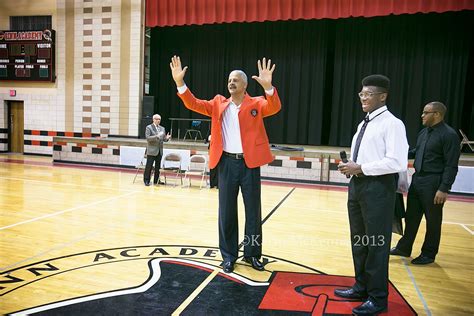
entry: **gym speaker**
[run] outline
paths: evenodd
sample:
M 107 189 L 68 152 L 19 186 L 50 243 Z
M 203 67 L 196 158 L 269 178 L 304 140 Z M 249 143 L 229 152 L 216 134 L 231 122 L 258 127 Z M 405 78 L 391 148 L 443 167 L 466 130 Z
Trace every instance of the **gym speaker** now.
M 146 126 L 152 123 L 153 121 L 152 116 L 148 116 L 150 117 L 145 117 L 140 119 L 139 133 L 139 137 L 140 139 L 144 139 L 145 137 L 145 132 Z
M 153 116 L 154 112 L 154 106 L 155 102 L 154 100 L 154 96 L 143 96 L 142 105 L 142 117 L 149 117 Z

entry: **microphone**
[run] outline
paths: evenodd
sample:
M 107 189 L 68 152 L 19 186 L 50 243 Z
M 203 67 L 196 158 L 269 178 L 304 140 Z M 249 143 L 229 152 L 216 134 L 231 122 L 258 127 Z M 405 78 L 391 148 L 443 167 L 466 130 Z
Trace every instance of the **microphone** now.
M 340 151 L 340 157 L 343 163 L 347 163 L 348 162 L 347 155 L 345 151 Z M 350 175 L 348 174 L 346 174 L 346 178 L 350 178 Z

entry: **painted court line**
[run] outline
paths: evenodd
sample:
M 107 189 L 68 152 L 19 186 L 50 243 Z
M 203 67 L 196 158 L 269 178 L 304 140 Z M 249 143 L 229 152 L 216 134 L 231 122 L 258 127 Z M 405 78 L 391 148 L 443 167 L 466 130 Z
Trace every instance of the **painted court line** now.
M 170 315 L 177 316 L 181 314 L 185 309 L 199 294 L 212 280 L 215 276 L 219 273 L 220 269 L 214 269 L 214 271 L 202 282 L 184 302 Z M 262 221 L 262 225 L 267 221 L 282 204 L 293 192 L 296 189 L 294 188 L 288 192 L 284 198 L 276 205 Z M 240 242 L 239 249 L 242 247 L 244 242 Z
M 42 180 L 28 179 L 9 177 L 1 177 L 0 175 L 0 179 L 16 181 L 32 182 L 35 183 L 47 184 L 64 187 L 66 186 L 75 187 L 94 189 L 111 190 L 119 191 L 132 192 L 140 192 L 138 191 L 134 191 L 125 189 L 108 187 L 109 186 L 99 186 L 85 185 L 70 183 L 64 183 L 48 181 Z
M 177 316 L 181 314 L 184 310 L 199 294 L 212 280 L 215 276 L 219 273 L 220 269 L 214 269 L 213 271 L 191 294 L 171 315 L 173 316 Z
M 474 235 L 474 231 L 473 231 L 466 226 L 465 224 L 461 224 L 462 227 L 466 230 L 472 235 Z
M 65 243 L 62 243 L 55 247 L 48 249 L 37 254 L 33 256 L 29 257 L 17 262 L 4 267 L 0 267 L 0 273 L 6 270 L 8 270 L 14 268 L 14 267 L 34 259 L 42 256 L 52 251 L 56 250 L 60 250 L 65 248 L 78 242 L 99 234 L 99 230 L 97 230 L 85 235 Z
M 462 227 L 472 235 L 474 235 L 474 231 L 472 230 L 468 227 L 466 226 L 474 226 L 473 224 L 460 223 L 456 222 L 443 221 L 442 223 L 444 224 L 448 224 L 459 225 Z
M 25 159 L 23 156 L 21 159 L 4 158 L 0 157 L 0 162 L 24 164 L 25 165 L 43 165 L 49 167 L 60 167 L 108 171 L 115 171 L 131 173 L 135 173 L 135 168 L 112 167 L 97 165 L 77 164 L 70 162 L 66 163 L 58 162 L 45 162 Z M 263 176 L 262 181 L 262 185 L 302 188 L 315 189 L 333 191 L 347 192 L 348 188 L 347 186 L 339 184 L 311 183 L 287 181 L 283 179 L 279 180 L 273 179 L 267 179 Z M 456 201 L 470 203 L 474 203 L 474 196 L 470 194 L 465 195 L 461 194 L 452 194 L 448 197 L 448 201 Z
M 294 186 L 283 198 L 268 214 L 261 222 L 262 227 L 263 225 L 275 212 L 283 203 L 295 190 Z M 239 251 L 245 244 L 246 241 L 244 237 L 244 239 L 238 246 Z
M 283 203 L 295 190 L 295 188 L 292 188 L 280 202 L 271 210 L 267 216 L 263 219 L 261 224 L 263 225 Z
M 444 224 L 448 224 L 463 225 L 470 226 L 474 226 L 474 224 L 463 223 L 455 222 L 447 221 L 443 221 Z
M 24 221 L 9 225 L 8 226 L 0 227 L 0 230 L 4 230 L 10 228 L 21 225 L 47 218 L 73 211 L 87 207 L 88 207 L 103 203 L 134 194 L 135 192 L 130 192 L 125 194 L 98 201 L 83 205 L 71 208 L 42 216 L 34 218 Z
M 420 290 L 417 285 L 416 281 L 406 261 L 406 259 L 402 257 L 402 261 L 413 284 L 416 291 L 424 307 L 424 309 L 427 315 L 429 316 L 433 315 L 428 307 L 427 303 L 422 294 Z

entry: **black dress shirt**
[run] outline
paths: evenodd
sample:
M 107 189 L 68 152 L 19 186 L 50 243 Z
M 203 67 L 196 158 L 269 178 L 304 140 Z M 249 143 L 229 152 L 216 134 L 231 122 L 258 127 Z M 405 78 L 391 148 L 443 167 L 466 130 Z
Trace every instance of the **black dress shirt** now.
M 415 170 L 419 175 L 426 174 L 442 174 L 441 182 L 438 190 L 444 192 L 448 192 L 454 182 L 458 169 L 458 163 L 460 155 L 460 140 L 456 132 L 443 121 L 433 126 L 422 129 L 418 135 L 416 148 L 409 151 L 409 159 L 415 158 L 415 166 L 421 165 L 421 170 Z M 424 153 L 419 152 L 424 146 Z M 422 159 L 421 164 L 419 159 Z

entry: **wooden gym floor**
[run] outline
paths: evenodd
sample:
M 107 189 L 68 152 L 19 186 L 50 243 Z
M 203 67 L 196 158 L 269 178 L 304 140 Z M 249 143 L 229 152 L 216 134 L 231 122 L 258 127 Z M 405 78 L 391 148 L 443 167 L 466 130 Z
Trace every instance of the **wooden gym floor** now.
M 197 305 L 208 290 L 229 279 L 248 285 L 264 285 L 276 281 L 273 271 L 296 272 L 308 279 L 317 274 L 353 277 L 353 271 L 346 204 L 347 188 L 315 185 L 280 184 L 265 182 L 262 187 L 263 247 L 266 271 L 258 273 L 239 260 L 233 276 L 223 276 L 219 266 L 217 222 L 217 189 L 200 189 L 196 179 L 191 187 L 167 185 L 144 187 L 141 175 L 134 184 L 132 171 L 65 165 L 53 165 L 50 157 L 0 154 L 0 314 L 41 311 L 28 309 L 59 302 L 78 302 L 77 298 L 101 298 L 116 295 L 125 298 L 124 288 L 131 288 L 136 292 L 150 278 L 150 269 L 160 262 L 162 283 L 169 279 L 166 292 L 178 289 L 172 299 L 163 297 L 152 300 L 157 308 L 150 307 L 149 314 L 193 314 L 192 307 L 201 314 L 223 314 L 222 309 L 212 309 L 212 300 L 205 305 Z M 443 230 L 440 252 L 434 264 L 414 267 L 408 258 L 392 257 L 390 261 L 390 280 L 409 305 L 420 315 L 472 315 L 474 311 L 474 237 L 474 198 L 451 195 L 444 209 Z M 225 292 L 227 312 L 237 314 L 238 296 L 230 287 Z M 242 300 L 250 305 L 239 314 L 259 314 L 257 307 L 266 307 L 260 300 L 254 306 L 251 298 Z M 425 229 L 423 221 L 415 244 L 413 257 L 419 254 Z M 73 314 L 86 314 L 87 308 L 98 309 L 106 305 L 93 305 L 67 312 Z M 244 222 L 243 203 L 239 197 L 240 239 Z M 131 306 L 147 298 L 142 295 L 139 300 L 123 305 L 135 311 Z M 176 281 L 180 276 L 179 269 L 187 269 L 182 283 Z M 294 309 L 277 315 L 303 314 Z M 133 314 L 121 309 L 116 314 Z M 106 310 L 96 310 L 97 314 L 107 314 Z M 173 264 L 164 265 L 160 260 L 167 260 Z M 392 245 L 400 238 L 393 235 Z M 50 311 L 44 315 L 63 313 Z M 186 282 L 189 288 L 181 288 Z

